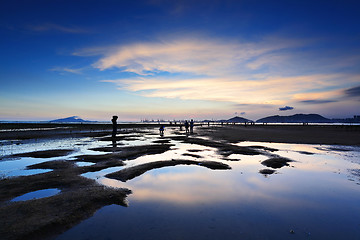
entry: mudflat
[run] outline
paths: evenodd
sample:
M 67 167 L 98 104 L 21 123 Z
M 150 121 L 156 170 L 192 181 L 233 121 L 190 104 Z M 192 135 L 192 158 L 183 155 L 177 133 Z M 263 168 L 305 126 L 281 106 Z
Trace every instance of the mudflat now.
M 196 124 L 195 128 L 203 125 L 201 134 L 209 136 L 216 139 L 230 141 L 228 142 L 249 141 L 289 143 L 320 144 L 349 145 L 360 145 L 360 125 L 270 125 L 262 125 L 258 124 L 254 125 L 245 125 L 241 124 L 231 125 L 224 125 L 216 124 L 206 127 L 206 124 Z M 111 124 L 58 124 L 14 123 L 0 123 L 0 140 L 12 140 L 40 138 L 69 137 L 69 136 L 76 137 L 82 136 L 99 137 L 108 135 L 111 131 Z M 158 128 L 157 124 L 119 124 L 119 129 L 129 129 L 129 133 L 137 132 L 141 134 L 141 129 L 152 128 Z M 178 127 L 179 125 L 165 125 L 165 127 Z
M 344 145 L 360 145 L 360 125 L 304 125 L 306 126 L 298 125 L 257 125 L 249 126 L 239 125 L 231 126 L 227 126 L 215 127 L 209 128 L 209 132 L 205 134 L 219 140 L 225 140 L 231 142 L 247 141 L 262 142 L 292 143 L 313 144 Z
M 179 142 L 215 148 L 224 161 L 235 161 L 229 158 L 230 154 L 249 155 L 263 155 L 269 158 L 260 163 L 269 168 L 258 171 L 265 176 L 275 173 L 277 169 L 287 166 L 293 160 L 277 156 L 276 149 L 260 146 L 251 146 L 245 147 L 232 144 L 243 141 L 339 145 L 360 145 L 360 126 L 352 125 L 341 126 L 317 125 L 253 125 L 249 126 L 241 125 L 196 125 L 194 134 L 188 135 L 181 131 L 176 131 L 179 125 L 165 126 L 174 129 L 172 136 L 156 137 L 158 125 L 154 124 L 135 124 L 119 125 L 121 135 L 116 138 L 116 144 L 111 140 L 111 124 L 0 124 L 0 133 L 1 145 L 21 144 L 25 141 L 55 139 L 68 139 L 76 137 L 84 137 L 104 143 L 101 147 L 88 149 L 97 153 L 88 155 L 76 155 L 71 159 L 66 159 L 67 154 L 74 154 L 74 149 L 53 149 L 25 152 L 0 156 L 0 160 L 18 159 L 24 157 L 44 159 L 44 162 L 28 165 L 26 169 L 47 169 L 52 171 L 27 176 L 3 177 L 0 181 L 0 235 L 4 239 L 39 239 L 53 237 L 61 233 L 93 215 L 96 211 L 104 206 L 114 204 L 126 206 L 126 197 L 131 193 L 131 189 L 106 187 L 91 179 L 83 177 L 82 174 L 101 170 L 113 167 L 125 166 L 123 169 L 106 175 L 106 177 L 119 180 L 123 182 L 139 176 L 150 170 L 179 165 L 192 165 L 226 171 L 232 169 L 229 165 L 219 162 L 202 160 L 200 155 L 194 154 L 202 150 L 194 149 L 182 155 L 185 159 L 159 160 L 130 167 L 126 167 L 126 162 L 142 156 L 167 152 L 174 146 L 171 142 Z M 11 203 L 11 199 L 27 193 L 39 190 L 57 188 L 62 193 L 49 197 Z M 130 146 L 123 146 L 122 141 L 135 140 L 139 138 L 155 138 L 150 144 Z M 92 165 L 80 166 L 75 163 L 87 162 Z M 61 159 L 53 160 L 54 156 Z

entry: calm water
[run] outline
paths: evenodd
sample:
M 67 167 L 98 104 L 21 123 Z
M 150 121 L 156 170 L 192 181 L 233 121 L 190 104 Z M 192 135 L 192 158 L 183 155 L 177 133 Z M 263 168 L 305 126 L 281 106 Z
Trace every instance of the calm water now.
M 144 156 L 126 162 L 126 166 L 106 169 L 98 172 L 84 174 L 83 176 L 94 179 L 104 185 L 115 187 L 125 187 L 133 191 L 128 198 L 128 207 L 114 205 L 103 207 L 91 217 L 56 238 L 61 239 L 356 239 L 360 239 L 360 152 L 360 147 L 313 145 L 242 142 L 237 145 L 245 146 L 258 145 L 279 149 L 279 151 L 256 156 L 230 155 L 226 161 L 217 153 L 216 149 L 195 144 L 180 143 L 172 140 L 173 146 L 171 150 L 161 154 Z M 231 165 L 232 170 L 212 170 L 199 166 L 184 166 L 166 167 L 150 171 L 125 183 L 103 177 L 108 173 L 147 162 L 173 159 L 183 159 L 217 161 Z M 103 146 L 108 143 L 86 138 L 68 140 L 72 143 L 62 141 L 49 143 L 24 143 L 19 145 L 3 146 L 2 153 L 6 156 L 10 151 L 14 153 L 40 150 L 52 149 L 58 144 L 63 148 L 76 145 L 76 152 L 65 158 L 70 159 L 79 154 L 100 154 L 87 149 L 96 146 Z M 57 158 L 43 159 L 20 158 L 15 160 L 0 161 L 0 168 L 4 176 L 17 171 L 29 171 L 24 168 L 36 162 L 52 160 Z M 259 170 L 267 168 L 260 163 L 269 158 L 267 154 L 274 154 L 294 160 L 289 166 L 278 169 L 271 175 L 260 174 Z M 148 135 L 121 142 L 127 145 L 144 145 L 160 138 L 150 131 Z M 185 153 L 197 154 L 200 158 L 182 155 Z M 173 134 L 168 128 L 164 136 Z M 13 170 L 7 169 L 10 164 Z
M 46 189 L 30 192 L 15 198 L 10 201 L 12 201 L 16 202 L 17 201 L 23 201 L 35 199 L 49 197 L 57 194 L 61 192 L 59 189 L 55 188 L 48 188 L 50 189 Z

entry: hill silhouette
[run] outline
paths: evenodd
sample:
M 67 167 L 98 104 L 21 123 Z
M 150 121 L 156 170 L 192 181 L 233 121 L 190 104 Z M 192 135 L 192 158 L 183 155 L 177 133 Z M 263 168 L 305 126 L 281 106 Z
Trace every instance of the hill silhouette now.
M 268 123 L 317 123 L 329 123 L 333 122 L 332 120 L 324 117 L 318 114 L 294 114 L 296 115 L 284 116 L 278 116 L 280 115 L 271 116 L 259 119 L 255 122 Z
M 92 121 L 84 120 L 77 116 L 73 116 L 71 117 L 59 119 L 49 121 L 51 122 L 54 123 L 71 123 L 86 122 L 94 122 Z
M 245 118 L 236 116 L 236 117 L 231 118 L 227 120 L 226 121 L 226 122 L 233 123 L 243 123 L 248 122 L 252 122 L 254 121 Z

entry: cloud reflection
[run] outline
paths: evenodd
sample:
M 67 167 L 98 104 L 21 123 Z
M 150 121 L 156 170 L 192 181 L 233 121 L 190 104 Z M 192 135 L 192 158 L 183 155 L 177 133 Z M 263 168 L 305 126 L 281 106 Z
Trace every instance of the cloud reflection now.
M 168 168 L 165 172 L 158 170 L 149 172 L 144 175 L 125 184 L 118 181 L 104 178 L 100 183 L 114 187 L 126 187 L 133 190 L 133 194 L 129 196 L 130 206 L 132 201 L 149 202 L 160 202 L 183 205 L 213 204 L 222 203 L 234 204 L 239 203 L 250 204 L 262 202 L 271 202 L 290 207 L 302 206 L 315 207 L 304 199 L 296 199 L 292 196 L 284 196 L 284 194 L 275 194 L 278 193 L 291 192 L 291 187 L 289 186 L 278 184 L 269 185 L 269 182 L 256 172 L 252 174 L 247 173 L 246 175 L 242 174 L 238 171 L 225 173 L 220 171 L 203 170 L 196 167 L 182 166 Z

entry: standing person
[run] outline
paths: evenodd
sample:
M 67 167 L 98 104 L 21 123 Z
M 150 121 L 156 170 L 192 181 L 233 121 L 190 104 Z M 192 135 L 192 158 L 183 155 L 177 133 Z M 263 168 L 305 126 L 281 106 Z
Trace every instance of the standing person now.
M 111 120 L 113 125 L 112 137 L 115 138 L 117 133 L 117 122 L 118 116 L 113 116 Z
M 193 119 L 191 119 L 190 124 L 190 133 L 193 133 L 194 122 Z
M 185 121 L 185 125 L 184 123 L 186 132 L 187 134 L 189 131 L 189 123 L 186 119 Z
M 164 125 L 161 125 L 159 129 L 160 133 L 160 136 L 163 136 L 164 134 Z

